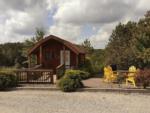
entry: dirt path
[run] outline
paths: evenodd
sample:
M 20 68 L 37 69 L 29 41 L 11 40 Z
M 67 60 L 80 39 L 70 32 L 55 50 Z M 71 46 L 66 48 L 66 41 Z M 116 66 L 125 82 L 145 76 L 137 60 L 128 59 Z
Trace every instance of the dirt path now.
M 83 82 L 86 87 L 95 88 L 121 88 L 119 87 L 124 88 L 134 88 L 132 84 L 131 86 L 130 83 L 127 87 L 125 84 L 125 83 L 120 85 L 120 86 L 117 84 L 112 83 L 108 83 L 104 82 L 104 79 L 100 78 L 91 78 L 89 79 L 83 81 Z

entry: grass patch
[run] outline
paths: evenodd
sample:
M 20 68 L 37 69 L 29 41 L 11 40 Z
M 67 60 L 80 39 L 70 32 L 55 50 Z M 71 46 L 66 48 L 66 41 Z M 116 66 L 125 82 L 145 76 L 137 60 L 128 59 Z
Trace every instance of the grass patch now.
M 13 74 L 15 74 L 13 73 L 17 70 L 16 69 L 15 67 L 0 67 L 0 73 Z

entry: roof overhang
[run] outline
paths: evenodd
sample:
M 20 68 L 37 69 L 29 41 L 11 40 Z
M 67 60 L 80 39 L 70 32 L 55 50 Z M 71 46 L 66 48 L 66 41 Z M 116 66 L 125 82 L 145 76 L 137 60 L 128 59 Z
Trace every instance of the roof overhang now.
M 85 51 L 83 50 L 80 49 L 82 48 L 79 48 L 74 44 L 68 41 L 62 39 L 53 35 L 50 35 L 46 37 L 35 44 L 35 46 L 28 51 L 28 55 L 32 54 L 33 52 L 34 54 L 34 50 L 35 51 L 43 44 L 50 40 L 52 40 L 52 39 L 57 41 L 61 43 L 70 49 L 77 54 L 81 54 L 79 53 L 84 54 L 85 54 Z

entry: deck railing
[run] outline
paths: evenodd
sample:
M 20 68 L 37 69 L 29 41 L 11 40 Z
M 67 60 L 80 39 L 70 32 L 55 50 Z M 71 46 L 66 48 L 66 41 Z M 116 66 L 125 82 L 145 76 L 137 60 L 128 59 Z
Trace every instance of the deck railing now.
M 57 66 L 56 70 L 56 74 L 58 78 L 56 79 L 58 79 L 64 75 L 65 71 L 65 64 L 60 64 L 62 65 Z
M 51 70 L 39 69 L 35 70 L 27 69 L 25 70 L 18 70 L 16 71 L 16 75 L 18 79 L 19 83 L 53 83 L 54 82 L 53 77 L 53 71 Z

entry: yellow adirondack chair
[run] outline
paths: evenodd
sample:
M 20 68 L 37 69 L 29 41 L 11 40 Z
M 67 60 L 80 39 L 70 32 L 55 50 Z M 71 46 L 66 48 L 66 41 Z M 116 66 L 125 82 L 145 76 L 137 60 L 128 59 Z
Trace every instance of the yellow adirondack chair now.
M 131 66 L 130 68 L 129 66 L 129 72 L 127 76 L 128 76 L 126 79 L 126 84 L 127 86 L 130 81 L 134 86 L 135 88 L 136 86 L 135 81 L 136 73 L 137 71 L 135 66 Z
M 104 68 L 104 81 L 107 82 L 111 82 L 115 80 L 116 78 L 116 74 L 114 74 L 111 67 L 109 66 L 105 67 Z

